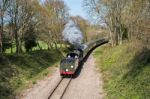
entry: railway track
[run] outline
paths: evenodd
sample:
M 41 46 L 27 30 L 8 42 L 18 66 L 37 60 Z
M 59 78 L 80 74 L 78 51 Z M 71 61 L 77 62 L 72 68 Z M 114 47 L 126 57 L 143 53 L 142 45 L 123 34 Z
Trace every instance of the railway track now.
M 64 95 L 65 94 L 68 87 L 72 80 L 72 76 L 71 78 L 61 78 L 61 79 L 53 90 L 50 94 L 48 98 L 49 99 L 62 99 Z

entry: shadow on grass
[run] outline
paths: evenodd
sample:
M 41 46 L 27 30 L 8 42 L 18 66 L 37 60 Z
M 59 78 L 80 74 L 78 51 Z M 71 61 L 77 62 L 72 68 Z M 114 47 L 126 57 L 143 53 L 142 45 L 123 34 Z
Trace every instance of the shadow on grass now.
M 15 96 L 15 90 L 24 84 L 26 82 L 23 79 L 29 80 L 33 78 L 40 73 L 46 69 L 51 66 L 58 61 L 63 57 L 61 53 L 57 51 L 48 51 L 44 50 L 42 51 L 36 51 L 28 53 L 17 54 L 9 55 L 11 54 L 0 55 L 0 99 L 7 99 L 11 98 Z
M 130 62 L 131 63 L 127 64 L 127 68 L 129 68 L 129 72 L 128 70 L 123 77 L 124 78 L 122 78 L 124 82 L 127 82 L 124 84 L 128 85 L 125 87 L 127 88 L 127 86 L 131 86 L 130 87 L 130 89 L 128 89 L 129 93 L 128 94 L 129 96 L 127 97 L 133 97 L 135 96 L 140 97 L 136 99 L 148 99 L 149 96 L 150 98 L 149 92 L 150 94 L 150 75 L 149 77 L 150 73 L 149 71 L 150 69 L 150 50 L 145 48 L 143 49 L 139 52 L 136 53 L 134 57 Z
M 148 66 L 150 67 L 149 63 L 150 65 L 150 50 L 147 48 L 143 48 L 143 50 L 137 53 L 136 54 L 133 59 L 132 59 L 128 65 L 128 66 L 130 69 L 125 75 L 123 78 L 132 77 L 133 78 L 139 75 L 141 73 L 139 72 L 143 72 L 141 71 Z
M 13 90 L 10 85 L 10 82 L 9 82 L 12 77 L 16 75 L 17 75 L 17 70 L 14 69 L 10 64 L 8 58 L 2 55 L 0 55 L 0 99 L 4 99 L 7 97 L 5 96 L 11 95 L 15 95 L 11 92 L 13 92 Z

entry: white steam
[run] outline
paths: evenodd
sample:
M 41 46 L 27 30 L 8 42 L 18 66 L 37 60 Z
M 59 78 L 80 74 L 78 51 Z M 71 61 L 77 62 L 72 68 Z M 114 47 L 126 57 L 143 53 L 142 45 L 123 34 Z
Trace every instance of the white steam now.
M 68 42 L 75 47 L 76 47 L 80 46 L 83 40 L 83 36 L 82 33 L 75 23 L 71 20 L 69 20 L 67 24 L 66 24 L 64 29 L 62 33 L 63 35 L 64 40 Z

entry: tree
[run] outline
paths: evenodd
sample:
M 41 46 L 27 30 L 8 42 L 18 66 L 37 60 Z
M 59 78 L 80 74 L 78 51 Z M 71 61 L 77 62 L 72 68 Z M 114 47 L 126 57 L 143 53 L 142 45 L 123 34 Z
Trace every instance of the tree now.
M 35 10 L 33 5 L 37 3 L 37 1 L 35 0 L 29 1 L 31 0 L 21 0 L 23 1 L 17 0 L 12 0 L 11 3 L 11 4 L 8 11 L 9 13 L 11 30 L 11 35 L 14 36 L 16 48 L 16 53 L 18 53 L 22 52 L 22 45 L 24 41 L 24 38 L 27 32 L 25 31 L 28 31 L 30 28 L 30 26 L 35 26 L 35 28 L 37 23 L 36 16 L 37 12 L 34 12 L 37 10 Z
M 99 23 L 100 24 L 104 23 L 106 25 L 108 32 L 109 30 L 110 38 L 113 46 L 114 45 L 122 44 L 122 40 L 125 38 L 130 38 L 131 34 L 130 34 L 132 29 L 133 29 L 135 34 L 135 28 L 133 27 L 137 27 L 137 23 L 138 25 L 140 24 L 139 21 L 143 18 L 147 20 L 146 15 L 148 11 L 150 3 L 149 3 L 150 1 L 148 0 L 112 0 L 84 0 L 84 6 L 89 10 L 87 10 L 92 16 L 96 17 L 96 19 Z M 137 29 L 139 29 L 138 27 Z
M 3 50 L 3 41 L 4 27 L 4 19 L 6 11 L 8 6 L 8 1 L 10 0 L 0 0 L 0 52 L 4 51 Z
M 68 9 L 67 7 L 62 0 L 46 0 L 43 5 L 44 6 L 39 9 L 41 9 L 40 13 L 41 17 L 40 16 L 41 24 L 39 24 L 45 27 L 41 28 L 41 31 L 39 32 L 43 32 L 39 34 L 39 38 L 47 43 L 48 47 L 49 48 L 53 48 L 53 44 L 57 50 L 57 43 L 62 43 L 62 33 L 61 35 L 67 16 L 68 18 Z
M 31 27 L 27 30 L 29 31 L 26 31 L 26 34 L 24 38 L 24 43 L 26 44 L 24 44 L 26 51 L 27 52 L 32 51 L 32 48 L 37 46 L 36 37 L 36 36 L 33 26 L 29 26 Z

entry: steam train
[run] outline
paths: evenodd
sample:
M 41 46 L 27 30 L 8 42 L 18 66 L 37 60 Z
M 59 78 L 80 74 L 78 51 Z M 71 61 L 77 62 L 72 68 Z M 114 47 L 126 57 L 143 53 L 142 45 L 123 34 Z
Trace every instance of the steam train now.
M 79 66 L 79 62 L 81 62 L 90 50 L 94 49 L 99 46 L 104 45 L 102 44 L 108 43 L 108 39 L 104 38 L 103 39 L 99 39 L 93 40 L 81 45 L 79 48 L 71 52 L 66 55 L 66 58 L 62 59 L 60 63 L 60 74 L 61 76 L 70 75 L 74 75 L 76 70 L 77 70 L 78 66 Z

